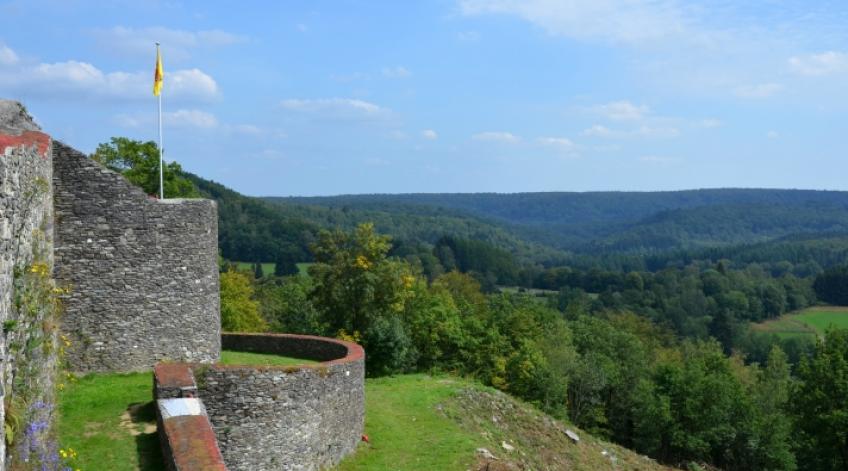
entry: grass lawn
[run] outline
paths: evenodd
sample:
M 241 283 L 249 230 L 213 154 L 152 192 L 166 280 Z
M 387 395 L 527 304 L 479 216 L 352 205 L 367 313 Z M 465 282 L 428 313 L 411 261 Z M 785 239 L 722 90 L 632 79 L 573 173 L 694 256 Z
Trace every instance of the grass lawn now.
M 370 471 L 393 470 L 424 470 L 443 471 L 468 469 L 475 460 L 475 451 L 478 445 L 475 435 L 464 431 L 453 421 L 437 412 L 436 406 L 454 395 L 462 382 L 448 377 L 434 378 L 424 375 L 401 376 L 370 379 L 366 380 L 366 432 L 371 444 L 362 444 L 356 454 L 340 463 L 339 470 L 366 470 Z
M 66 386 L 59 396 L 59 435 L 61 446 L 74 448 L 78 453 L 77 468 L 87 471 L 103 470 L 118 471 L 159 471 L 164 469 L 159 441 L 156 429 L 154 405 L 152 401 L 152 376 L 150 372 L 129 374 L 89 374 Z
M 773 333 L 782 338 L 802 336 L 823 336 L 827 329 L 832 327 L 841 328 L 848 328 L 848 307 L 830 306 L 808 308 L 798 312 L 787 314 L 779 318 L 753 325 L 754 330 L 761 332 Z
M 237 365 L 252 365 L 275 366 L 289 366 L 319 363 L 315 361 L 282 356 L 280 355 L 223 350 L 221 350 L 220 364 Z
M 297 263 L 296 265 L 299 271 L 299 275 L 308 276 L 309 276 L 308 272 L 308 268 L 315 263 Z

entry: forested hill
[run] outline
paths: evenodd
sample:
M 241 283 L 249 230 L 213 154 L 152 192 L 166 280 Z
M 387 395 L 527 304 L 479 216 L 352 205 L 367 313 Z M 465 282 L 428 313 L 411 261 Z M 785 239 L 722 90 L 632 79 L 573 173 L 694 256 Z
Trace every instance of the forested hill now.
M 519 262 L 532 262 L 536 263 L 563 260 L 565 253 L 525 239 L 498 223 L 456 210 L 418 205 L 393 204 L 391 211 L 326 207 L 286 202 L 267 202 L 262 199 L 243 195 L 220 184 L 186 172 L 186 176 L 195 184 L 203 196 L 217 201 L 219 216 L 219 245 L 223 256 L 227 259 L 254 262 L 277 262 L 281 260 L 300 262 L 311 260 L 309 247 L 321 229 L 340 229 L 349 230 L 364 222 L 373 222 L 379 232 L 391 235 L 395 246 L 405 245 L 414 251 L 422 250 L 414 246 L 421 244 L 431 246 L 445 236 L 479 241 L 515 256 Z
M 474 250 L 499 250 L 511 255 L 518 264 L 571 265 L 644 270 L 701 259 L 775 263 L 779 261 L 819 264 L 810 267 L 811 272 L 848 260 L 848 193 L 799 190 L 703 190 L 643 193 L 423 194 L 345 196 L 297 198 L 258 198 L 242 195 L 222 185 L 193 175 L 187 175 L 204 196 L 217 200 L 219 209 L 219 241 L 223 257 L 233 260 L 292 263 L 311 260 L 309 248 L 320 229 L 351 229 L 361 222 L 373 222 L 379 232 L 391 235 L 398 255 L 429 253 L 438 244 L 463 244 L 462 240 L 485 244 Z
M 400 203 L 458 209 L 480 216 L 489 217 L 516 224 L 536 226 L 551 226 L 593 223 L 610 223 L 633 222 L 666 210 L 733 204 L 787 205 L 826 204 L 848 207 L 848 192 L 806 190 L 758 189 L 705 189 L 699 190 L 648 192 L 561 192 L 505 193 L 388 194 L 346 195 L 323 197 L 295 197 L 283 198 L 273 197 L 265 199 L 332 207 L 352 207 L 384 210 Z
M 800 190 L 744 189 L 713 189 L 667 192 L 610 192 L 558 193 L 349 195 L 325 197 L 264 198 L 277 204 L 304 205 L 347 211 L 363 211 L 412 214 L 437 211 L 462 213 L 496 223 L 521 238 L 555 248 L 584 253 L 622 252 L 652 253 L 676 249 L 690 249 L 766 241 L 794 234 L 816 234 L 848 231 L 848 192 Z

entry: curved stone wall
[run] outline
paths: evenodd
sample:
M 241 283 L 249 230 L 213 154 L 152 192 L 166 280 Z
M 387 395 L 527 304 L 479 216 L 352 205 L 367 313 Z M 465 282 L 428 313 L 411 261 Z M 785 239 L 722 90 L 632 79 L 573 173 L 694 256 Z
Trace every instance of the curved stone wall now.
M 228 365 L 195 365 L 193 369 L 198 397 L 203 401 L 229 470 L 315 470 L 330 467 L 355 450 L 363 431 L 364 421 L 364 351 L 358 344 L 327 338 L 280 334 L 222 334 L 222 344 L 225 349 L 285 355 L 319 361 L 323 363 L 287 367 L 271 367 Z
M 70 287 L 70 293 L 64 297 L 63 330 L 73 344 L 67 351 L 67 360 L 75 372 L 148 370 L 159 361 L 217 362 L 220 345 L 220 334 L 217 235 L 217 209 L 214 201 L 173 199 L 160 201 L 150 198 L 119 174 L 103 167 L 87 156 L 59 142 L 53 142 L 53 180 L 55 219 L 55 277 L 61 285 Z

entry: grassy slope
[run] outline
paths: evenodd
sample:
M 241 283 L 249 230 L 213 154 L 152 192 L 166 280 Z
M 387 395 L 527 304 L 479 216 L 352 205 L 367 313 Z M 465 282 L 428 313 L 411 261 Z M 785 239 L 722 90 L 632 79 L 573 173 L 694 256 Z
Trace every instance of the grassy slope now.
M 93 374 L 82 377 L 77 382 L 69 384 L 60 394 L 60 410 L 59 433 L 61 446 L 74 448 L 78 453 L 77 468 L 88 471 L 100 470 L 121 471 L 159 471 L 164 469 L 155 422 L 155 412 L 152 400 L 152 380 L 150 372 L 130 374 Z
M 848 307 L 827 306 L 825 307 L 813 307 L 794 313 L 787 314 L 777 319 L 770 320 L 753 326 L 754 331 L 773 333 L 783 338 L 798 336 L 822 336 L 829 327 L 848 328 Z
M 366 428 L 371 444 L 363 444 L 355 455 L 339 465 L 339 470 L 393 470 L 406 469 L 443 471 L 485 468 L 486 462 L 477 455 L 477 448 L 486 448 L 498 458 L 500 464 L 513 467 L 496 469 L 559 469 L 582 470 L 612 469 L 653 471 L 668 469 L 649 459 L 617 446 L 595 439 L 578 429 L 569 427 L 581 436 L 581 443 L 573 444 L 565 437 L 563 424 L 506 395 L 464 380 L 451 377 L 431 377 L 424 375 L 409 375 L 386 378 L 368 379 L 366 387 Z M 505 441 L 516 448 L 511 452 L 505 451 L 501 444 Z
M 362 444 L 357 453 L 338 466 L 341 471 L 358 470 L 379 471 L 411 469 L 441 471 L 479 469 L 487 464 L 475 451 L 482 447 L 491 451 L 507 469 L 559 469 L 582 470 L 611 469 L 653 471 L 669 469 L 623 448 L 595 439 L 578 429 L 569 427 L 582 437 L 578 444 L 571 443 L 563 433 L 565 426 L 529 406 L 498 392 L 468 381 L 447 376 L 409 375 L 366 380 L 366 430 L 371 444 Z M 101 374 L 89 375 L 68 386 L 60 397 L 60 441 L 64 447 L 70 446 L 79 452 L 79 469 L 120 471 L 127 470 L 159 471 L 163 470 L 151 399 L 151 373 L 133 374 Z M 509 453 L 502 446 L 504 441 L 516 449 Z

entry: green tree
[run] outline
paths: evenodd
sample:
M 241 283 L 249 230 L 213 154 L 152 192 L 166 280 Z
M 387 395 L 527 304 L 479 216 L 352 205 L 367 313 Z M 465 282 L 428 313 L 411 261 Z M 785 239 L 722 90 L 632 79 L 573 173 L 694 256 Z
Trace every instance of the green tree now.
M 279 277 L 298 274 L 299 272 L 295 259 L 290 252 L 282 252 L 277 255 L 275 262 L 274 275 Z
M 417 278 L 407 263 L 386 257 L 390 248 L 389 238 L 375 233 L 373 224 L 360 224 L 352 233 L 338 231 L 321 233 L 313 251 L 316 262 L 309 270 L 314 283 L 310 297 L 331 332 L 341 336 L 349 336 L 361 340 L 369 355 L 369 360 L 366 364 L 369 374 L 376 375 L 402 371 L 411 366 L 414 355 L 412 342 L 400 317 L 412 293 Z
M 802 359 L 798 369 L 800 384 L 793 394 L 793 406 L 798 434 L 798 467 L 803 470 L 835 471 L 848 469 L 848 330 L 831 330 L 826 335 L 825 339 L 817 344 L 814 356 L 809 359 Z
M 255 297 L 259 303 L 262 317 L 268 321 L 272 331 L 302 334 L 321 335 L 327 335 L 326 326 L 322 324 L 321 320 L 317 311 L 309 298 L 312 285 L 309 277 L 292 277 L 280 278 L 264 277 L 256 286 L 256 293 Z
M 100 143 L 91 158 L 109 168 L 124 175 L 131 183 L 142 188 L 148 195 L 159 195 L 159 152 L 157 144 L 153 141 L 142 142 L 124 137 L 112 137 L 109 143 Z M 166 198 L 193 198 L 200 197 L 199 191 L 193 183 L 183 175 L 181 166 L 176 162 L 166 162 L 163 168 L 164 193 Z
M 257 262 L 253 264 L 254 278 L 258 280 L 262 278 L 264 275 L 263 267 L 261 262 Z
M 260 316 L 258 303 L 254 298 L 254 290 L 250 276 L 237 271 L 232 270 L 220 274 L 220 296 L 221 326 L 222 330 L 232 332 L 262 332 L 267 330 L 267 322 Z
M 757 370 L 757 377 L 752 393 L 755 415 L 752 427 L 750 444 L 755 444 L 750 451 L 749 469 L 785 470 L 790 471 L 797 469 L 795 457 L 791 449 L 792 421 L 787 409 L 793 384 L 790 374 L 790 367 L 785 353 L 777 346 L 773 346 L 764 367 Z

